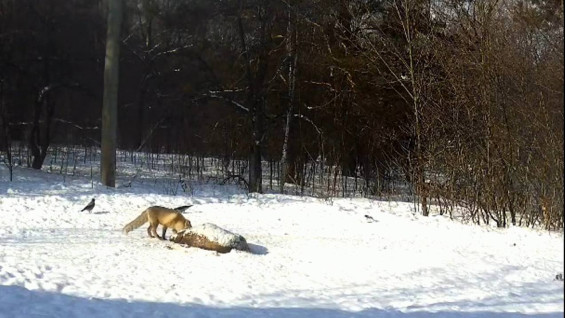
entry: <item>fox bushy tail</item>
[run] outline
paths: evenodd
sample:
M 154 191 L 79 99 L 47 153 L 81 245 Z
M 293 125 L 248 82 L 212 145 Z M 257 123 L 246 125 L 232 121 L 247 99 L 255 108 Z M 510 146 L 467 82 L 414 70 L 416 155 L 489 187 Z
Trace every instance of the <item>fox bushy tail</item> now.
M 124 226 L 123 231 L 125 234 L 138 228 L 148 221 L 147 212 L 147 210 L 145 210 L 136 218 L 132 221 L 126 225 Z

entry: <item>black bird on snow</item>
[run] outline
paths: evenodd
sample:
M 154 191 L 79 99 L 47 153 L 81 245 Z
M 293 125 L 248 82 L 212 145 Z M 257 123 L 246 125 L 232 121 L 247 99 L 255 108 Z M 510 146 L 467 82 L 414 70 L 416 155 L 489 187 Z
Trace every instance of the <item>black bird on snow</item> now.
M 93 211 L 92 210 L 95 206 L 95 199 L 93 198 L 81 211 L 81 212 L 87 210 L 89 212 Z

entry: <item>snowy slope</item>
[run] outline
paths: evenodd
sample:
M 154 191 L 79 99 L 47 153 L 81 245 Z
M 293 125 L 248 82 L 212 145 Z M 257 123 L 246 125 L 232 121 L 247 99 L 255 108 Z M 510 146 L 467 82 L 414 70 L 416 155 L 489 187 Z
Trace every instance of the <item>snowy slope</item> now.
M 195 186 L 194 196 L 167 196 L 151 182 L 135 183 L 129 188 L 108 189 L 87 179 L 66 177 L 64 184 L 61 176 L 19 169 L 15 173 L 15 182 L 0 182 L 0 317 L 233 317 L 496 317 L 563 317 L 564 284 L 554 279 L 555 275 L 563 272 L 563 234 L 521 228 L 497 229 L 461 224 L 441 216 L 422 217 L 412 212 L 413 204 L 397 202 L 380 202 L 363 199 L 337 199 L 329 200 L 269 194 L 248 197 L 231 187 Z M 120 229 L 147 207 L 156 204 L 172 207 L 195 204 L 184 213 L 194 225 L 212 223 L 245 237 L 253 253 L 234 251 L 223 255 L 147 238 L 145 226 L 125 236 Z M 93 198 L 97 199 L 93 213 L 79 212 Z M 367 222 L 364 214 L 371 215 L 377 222 Z M 0 169 L 0 177 L 6 178 L 6 171 Z

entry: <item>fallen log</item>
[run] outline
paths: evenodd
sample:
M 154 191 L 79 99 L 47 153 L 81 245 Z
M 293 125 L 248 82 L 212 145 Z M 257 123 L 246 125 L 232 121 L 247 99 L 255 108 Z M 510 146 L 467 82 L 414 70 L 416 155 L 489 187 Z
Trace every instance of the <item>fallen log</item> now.
M 219 227 L 217 225 L 210 223 L 207 223 L 180 231 L 177 234 L 170 237 L 170 241 L 186 245 L 190 247 L 195 247 L 207 250 L 216 251 L 220 253 L 228 253 L 233 249 L 245 251 L 249 251 L 249 247 L 244 237 Z

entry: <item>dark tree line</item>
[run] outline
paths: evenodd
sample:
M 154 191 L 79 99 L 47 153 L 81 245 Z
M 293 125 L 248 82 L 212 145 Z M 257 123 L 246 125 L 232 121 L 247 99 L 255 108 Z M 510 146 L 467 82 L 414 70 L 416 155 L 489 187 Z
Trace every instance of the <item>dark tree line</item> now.
M 411 186 L 425 216 L 431 203 L 439 206 L 442 213 L 453 213 L 455 208 L 465 207 L 465 216 L 476 223 L 543 225 L 548 228 L 563 228 L 563 3 L 555 0 L 381 0 L 309 0 L 125 0 L 121 36 L 118 118 L 118 147 L 122 149 L 215 157 L 225 161 L 247 160 L 247 176 L 232 170 L 232 176 L 247 179 L 251 192 L 262 192 L 265 162 L 278 163 L 281 192 L 285 183 L 300 186 L 305 184 L 310 166 L 334 175 L 333 187 L 339 176 L 365 183 L 365 194 L 378 196 L 391 191 L 386 182 L 399 177 Z M 26 143 L 30 152 L 29 166 L 40 169 L 50 146 L 55 143 L 100 146 L 100 131 L 107 9 L 106 1 L 78 0 L 0 0 L 0 147 L 5 162 L 11 167 L 10 143 Z

